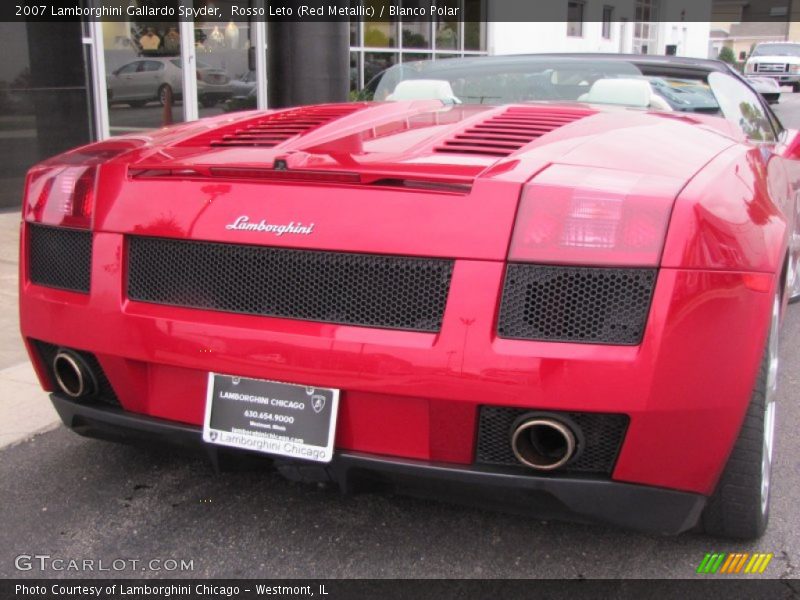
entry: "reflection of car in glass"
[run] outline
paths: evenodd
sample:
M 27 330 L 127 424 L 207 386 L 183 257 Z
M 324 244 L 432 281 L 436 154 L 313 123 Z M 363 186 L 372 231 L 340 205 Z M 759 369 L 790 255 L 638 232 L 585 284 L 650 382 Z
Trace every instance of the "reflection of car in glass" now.
M 237 79 L 232 79 L 230 82 L 230 86 L 232 97 L 246 97 L 256 90 L 256 75 L 254 70 L 249 70 Z
M 771 104 L 775 104 L 778 103 L 781 95 L 780 85 L 776 79 L 767 77 L 749 76 L 748 75 L 747 80 L 754 89 L 766 100 Z
M 770 42 L 756 45 L 751 55 L 746 62 L 744 71 L 746 76 L 754 76 L 770 78 L 782 85 L 792 85 L 794 93 L 800 91 L 800 44 L 789 42 Z
M 158 100 L 163 106 L 170 91 L 176 100 L 182 98 L 181 58 L 148 57 L 135 60 L 120 67 L 107 77 L 107 83 L 110 103 L 126 103 L 133 107 L 144 106 L 148 101 Z M 210 107 L 232 96 L 229 77 L 225 71 L 198 61 L 196 72 L 197 80 L 198 99 L 203 106 Z
M 665 100 L 668 105 L 667 109 L 688 112 L 707 112 L 715 114 L 719 111 L 719 106 L 708 84 L 700 83 L 695 80 L 670 77 L 647 77 L 654 93 Z
M 20 301 L 21 330 L 38 375 L 66 425 L 85 435 L 128 439 L 145 436 L 201 447 L 215 457 L 255 451 L 295 480 L 335 482 L 348 491 L 375 485 L 437 493 L 554 518 L 571 516 L 662 533 L 678 533 L 698 526 L 709 533 L 744 538 L 758 537 L 767 525 L 773 455 L 779 328 L 788 300 L 798 293 L 797 206 L 800 134 L 784 129 L 767 104 L 725 63 L 684 58 L 613 55 L 550 55 L 446 60 L 390 68 L 374 88 L 382 103 L 356 102 L 233 114 L 92 144 L 37 165 L 28 174 L 23 213 Z

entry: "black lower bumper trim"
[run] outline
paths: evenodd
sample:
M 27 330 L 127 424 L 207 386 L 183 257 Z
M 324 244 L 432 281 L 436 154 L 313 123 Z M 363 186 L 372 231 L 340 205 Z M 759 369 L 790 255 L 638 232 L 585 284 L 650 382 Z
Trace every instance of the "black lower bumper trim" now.
M 385 487 L 417 496 L 447 499 L 485 508 L 489 507 L 540 518 L 605 523 L 651 533 L 677 534 L 695 527 L 707 498 L 698 494 L 605 480 L 586 478 L 523 475 L 495 470 L 487 467 L 463 466 L 375 456 L 346 451 L 338 453 L 328 465 L 275 458 L 273 462 L 280 472 L 293 480 L 334 482 L 348 493 L 377 487 Z M 67 427 L 85 436 L 118 441 L 157 440 L 188 447 L 204 449 L 214 455 L 217 448 L 203 442 L 200 428 L 180 423 L 153 418 L 103 406 L 82 405 L 59 394 L 51 394 L 52 401 L 61 419 Z

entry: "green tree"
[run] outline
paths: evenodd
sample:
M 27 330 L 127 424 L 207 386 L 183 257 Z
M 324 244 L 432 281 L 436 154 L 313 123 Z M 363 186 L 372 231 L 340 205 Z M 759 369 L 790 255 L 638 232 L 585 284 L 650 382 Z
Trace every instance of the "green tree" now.
M 729 47 L 724 46 L 721 49 L 717 58 L 722 61 L 732 65 L 737 63 L 733 50 Z

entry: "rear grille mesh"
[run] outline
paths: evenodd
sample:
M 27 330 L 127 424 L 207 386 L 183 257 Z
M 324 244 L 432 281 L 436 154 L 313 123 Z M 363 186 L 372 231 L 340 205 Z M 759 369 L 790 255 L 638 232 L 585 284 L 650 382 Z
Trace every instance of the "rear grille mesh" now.
M 510 264 L 507 268 L 503 296 L 497 329 L 499 337 L 532 340 L 628 345 L 635 345 L 641 342 L 646 323 L 657 273 L 656 269 L 628 268 L 597 268 Z
M 383 328 L 435 332 L 440 329 L 454 263 L 448 260 L 339 253 L 142 237 L 129 237 L 127 297 L 138 301 L 220 311 Z
M 629 422 L 628 415 L 574 412 L 550 413 L 556 416 L 560 414 L 573 422 L 580 430 L 582 437 L 575 458 L 555 472 L 611 475 Z M 527 472 L 541 474 L 521 465 L 514 455 L 510 443 L 512 428 L 518 418 L 527 413 L 536 412 L 528 409 L 488 406 L 482 406 L 480 412 L 478 438 L 476 453 L 476 464 L 518 466 Z
M 73 349 L 73 351 L 78 353 L 86 362 L 94 374 L 97 380 L 98 388 L 93 396 L 87 398 L 86 401 L 92 401 L 115 407 L 121 406 L 117 397 L 107 377 L 95 355 L 89 352 L 79 351 Z M 53 361 L 58 351 L 58 346 L 38 340 L 30 340 L 34 347 L 47 371 L 48 376 L 54 386 L 56 381 L 53 369 Z
M 30 280 L 38 285 L 88 293 L 90 289 L 90 282 L 92 247 L 92 235 L 90 231 L 84 231 L 39 225 L 28 224 L 28 267 Z

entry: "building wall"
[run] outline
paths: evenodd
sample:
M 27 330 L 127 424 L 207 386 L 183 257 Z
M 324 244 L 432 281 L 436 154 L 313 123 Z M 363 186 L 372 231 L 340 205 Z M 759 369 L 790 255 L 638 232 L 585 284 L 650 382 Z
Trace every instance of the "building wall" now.
M 584 20 L 581 36 L 568 36 L 566 5 L 560 22 L 495 22 L 489 24 L 489 51 L 493 54 L 509 54 L 551 52 L 633 52 L 637 0 L 585 0 L 584 5 Z M 648 49 L 648 54 L 665 54 L 668 45 L 676 45 L 676 55 L 706 58 L 709 50 L 711 0 L 658 0 L 652 1 L 654 16 L 657 20 L 650 23 L 654 38 Z M 603 9 L 607 6 L 614 7 L 610 38 L 603 38 Z
M 489 53 L 501 55 L 509 54 L 575 52 L 630 52 L 632 41 L 632 24 L 627 22 L 624 26 L 618 22 L 611 24 L 611 39 L 602 38 L 602 22 L 584 22 L 583 27 L 583 35 L 579 37 L 567 36 L 567 25 L 563 22 L 489 22 Z M 627 30 L 623 36 L 622 30 Z
M 602 22 L 585 22 L 583 27 L 584 35 L 580 37 L 571 37 L 566 35 L 566 24 L 557 22 L 525 23 L 500 23 L 490 23 L 489 48 L 490 54 L 511 54 L 565 52 L 632 52 L 633 42 L 633 22 L 616 22 L 611 24 L 611 39 L 602 38 Z M 704 58 L 708 55 L 710 27 L 708 22 L 659 22 L 654 25 L 657 31 L 657 40 L 656 47 L 650 49 L 649 54 L 666 54 L 666 45 L 677 45 L 677 55 Z
M 667 45 L 677 45 L 677 55 L 698 58 L 707 58 L 710 36 L 710 22 L 704 22 L 684 21 L 682 22 L 665 22 L 659 23 L 659 31 L 658 36 L 660 53 L 664 53 Z

